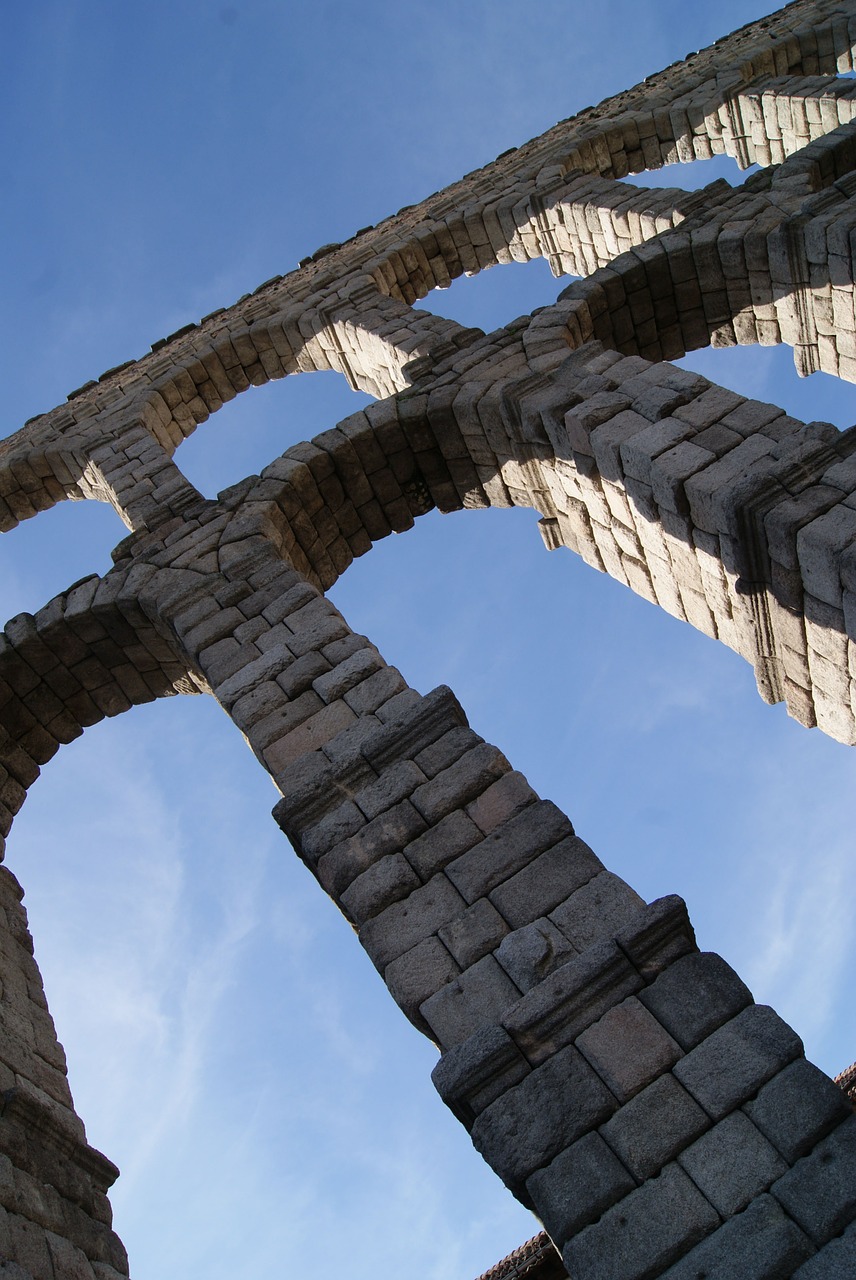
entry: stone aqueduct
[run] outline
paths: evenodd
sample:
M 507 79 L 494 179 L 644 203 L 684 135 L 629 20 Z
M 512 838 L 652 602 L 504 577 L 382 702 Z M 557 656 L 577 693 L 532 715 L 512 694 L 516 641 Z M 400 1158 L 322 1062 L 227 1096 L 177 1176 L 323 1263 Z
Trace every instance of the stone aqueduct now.
M 588 109 L 420 204 L 315 254 L 295 271 L 156 344 L 146 357 L 107 372 L 0 444 L 0 526 L 5 530 L 68 497 L 110 501 L 130 529 L 106 575 L 77 583 L 38 612 L 9 621 L 0 646 L 0 815 L 5 836 L 41 766 L 88 725 L 165 694 L 208 692 L 225 708 L 282 794 L 273 814 L 300 856 L 347 916 L 406 1016 L 441 1047 L 434 1083 L 492 1167 L 545 1224 L 571 1275 L 583 1280 L 839 1278 L 856 1274 L 856 1121 L 840 1089 L 804 1059 L 800 1039 L 716 955 L 699 952 L 681 899 L 646 904 L 577 837 L 570 821 L 476 733 L 449 689 L 417 694 L 323 595 L 354 558 L 426 511 L 516 505 L 536 507 L 547 547 L 564 546 L 750 660 L 763 697 L 847 744 L 856 742 L 856 436 L 732 393 L 667 362 L 705 344 L 789 343 L 801 373 L 819 369 L 856 382 L 856 100 L 854 0 L 800 0 L 597 107 Z M 14 879 L 2 872 L 0 1275 L 19 1280 L 117 1280 L 129 1272 L 105 1194 L 117 1170 L 89 1146 L 72 1102 Z M 171 459 L 177 445 L 214 411 L 252 384 L 315 369 L 335 369 L 377 401 L 209 501 L 194 490 Z M 579 276 L 553 305 L 486 335 L 413 308 L 420 296 L 464 273 L 545 256 L 555 273 Z M 741 185 L 652 191 L 617 180 L 646 169 L 720 154 L 763 167 Z

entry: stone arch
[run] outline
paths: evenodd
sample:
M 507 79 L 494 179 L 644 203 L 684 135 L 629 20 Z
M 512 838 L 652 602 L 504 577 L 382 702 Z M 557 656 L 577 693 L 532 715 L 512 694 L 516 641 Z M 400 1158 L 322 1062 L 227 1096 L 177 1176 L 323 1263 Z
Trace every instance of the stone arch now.
M 153 625 L 140 606 L 136 592 L 140 575 L 128 582 L 129 574 L 115 573 L 103 578 L 93 575 L 54 598 L 34 615 L 20 614 L 7 623 L 0 640 L 0 835 L 5 840 L 30 788 L 42 768 L 62 746 L 80 736 L 86 727 L 159 697 L 204 691 L 205 685 L 161 628 Z

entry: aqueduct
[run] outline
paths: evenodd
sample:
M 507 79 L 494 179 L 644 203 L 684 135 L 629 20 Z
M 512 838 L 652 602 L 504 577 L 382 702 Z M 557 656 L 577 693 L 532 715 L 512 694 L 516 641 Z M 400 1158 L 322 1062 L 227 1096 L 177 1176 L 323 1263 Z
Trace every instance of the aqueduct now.
M 472 729 L 450 689 L 417 694 L 323 594 L 356 558 L 430 509 L 534 506 L 547 548 L 564 546 L 752 662 L 761 696 L 848 745 L 856 742 L 856 436 L 735 394 L 668 362 L 703 345 L 789 343 L 801 373 L 819 369 L 855 382 L 856 5 L 840 0 L 798 0 L 609 101 L 580 113 L 431 198 L 306 259 L 296 271 L 154 344 L 150 353 L 86 384 L 0 445 L 0 528 L 6 530 L 68 497 L 110 501 L 130 529 L 106 575 L 78 582 L 37 612 L 8 622 L 0 649 L 0 819 L 5 837 L 40 767 L 88 725 L 169 692 L 202 692 L 218 699 L 281 792 L 273 814 L 299 855 L 347 916 L 404 1014 L 441 1049 L 434 1083 L 496 1173 L 543 1221 L 571 1276 L 584 1280 L 843 1278 L 856 1268 L 856 1120 L 842 1091 L 804 1058 L 800 1039 L 717 955 L 700 953 L 682 900 L 647 903 L 603 866 L 562 813 Z M 105 1194 L 117 1170 L 89 1146 L 72 1103 L 13 877 L 3 871 L 0 1142 L 3 1156 L 0 1274 L 22 1280 L 116 1280 L 129 1272 Z M 178 444 L 228 399 L 271 378 L 335 368 L 376 401 L 213 499 L 203 499 L 172 461 Z M 555 304 L 485 335 L 413 307 L 420 297 L 462 274 L 540 256 L 573 281 Z M 762 167 L 741 185 L 653 191 L 618 180 L 649 168 L 723 154 Z

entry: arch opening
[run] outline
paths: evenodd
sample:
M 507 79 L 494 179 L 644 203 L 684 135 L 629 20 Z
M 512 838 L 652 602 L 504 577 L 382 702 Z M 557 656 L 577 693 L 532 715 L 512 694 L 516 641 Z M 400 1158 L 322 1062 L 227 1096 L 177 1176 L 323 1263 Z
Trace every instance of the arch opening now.
M 289 446 L 333 427 L 336 422 L 372 403 L 372 398 L 364 393 L 352 390 L 340 374 L 328 370 L 305 376 L 291 376 L 254 387 L 219 409 L 204 426 L 181 444 L 174 459 L 185 476 L 209 499 L 249 475 L 258 474 Z

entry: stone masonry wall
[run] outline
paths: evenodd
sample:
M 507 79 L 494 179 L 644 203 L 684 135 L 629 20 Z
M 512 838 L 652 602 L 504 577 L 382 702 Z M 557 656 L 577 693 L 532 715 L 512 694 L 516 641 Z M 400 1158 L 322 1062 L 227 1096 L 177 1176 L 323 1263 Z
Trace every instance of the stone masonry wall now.
M 505 1184 L 540 1217 L 578 1280 L 724 1277 L 821 1280 L 856 1270 L 856 1117 L 840 1089 L 806 1060 L 797 1034 L 761 1005 L 720 957 L 698 951 L 684 902 L 674 897 L 648 904 L 603 865 L 565 817 L 472 728 L 450 689 L 417 694 L 323 594 L 378 538 L 408 529 L 426 510 L 521 505 L 537 508 L 546 547 L 564 546 L 751 661 L 762 696 L 847 744 L 856 741 L 856 432 L 800 421 L 667 363 L 697 346 L 788 342 L 801 373 L 819 369 L 856 381 L 853 228 L 856 224 L 856 82 L 852 79 L 856 5 L 836 0 L 800 0 L 596 108 L 591 108 L 431 198 L 306 259 L 297 271 L 154 344 L 150 354 L 104 374 L 0 444 L 0 529 L 71 497 L 112 502 L 130 530 L 106 575 L 75 584 L 36 613 L 11 620 L 0 644 L 0 834 L 7 836 L 32 780 L 61 745 L 101 718 L 169 693 L 206 692 L 223 706 L 282 795 L 273 814 L 299 855 L 347 917 L 404 1014 L 441 1049 L 434 1083 Z M 30 951 L 15 881 L 1 873 L 0 1094 L 0 1275 L 16 1280 L 105 1280 L 128 1273 L 103 1194 L 116 1171 L 86 1145 Z M 208 415 L 252 384 L 332 368 L 377 401 L 209 501 L 180 474 L 175 450 Z M 540 255 L 573 280 L 555 304 L 486 335 L 413 308 L 414 301 L 457 276 Z M 652 191 L 619 181 L 627 174 L 718 154 L 768 166 L 741 185 Z

